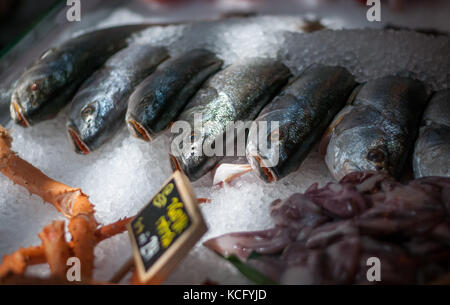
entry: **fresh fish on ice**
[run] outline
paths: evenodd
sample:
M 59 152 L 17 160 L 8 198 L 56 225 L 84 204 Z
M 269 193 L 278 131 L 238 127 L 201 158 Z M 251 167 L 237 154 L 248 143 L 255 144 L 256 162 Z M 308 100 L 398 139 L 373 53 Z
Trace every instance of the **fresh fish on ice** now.
M 83 81 L 102 65 L 112 55 L 121 49 L 127 46 L 127 38 L 132 34 L 150 26 L 147 24 L 139 24 L 113 27 L 94 31 L 72 38 L 58 46 L 48 50 L 29 68 L 21 75 L 13 92 L 11 98 L 10 110 L 12 119 L 23 127 L 27 127 L 55 116 L 63 107 L 69 103 L 73 95 Z
M 271 102 L 263 109 L 256 119 L 256 123 L 279 121 L 279 129 L 267 128 L 267 142 L 272 145 L 260 144 L 258 133 L 258 125 L 254 125 L 250 130 L 247 147 L 247 158 L 249 163 L 258 176 L 267 182 L 276 181 L 297 170 L 309 152 L 314 143 L 319 139 L 335 115 L 342 109 L 356 84 L 354 78 L 345 68 L 317 65 L 308 69 L 297 78 L 288 84 L 284 90 Z
M 290 75 L 290 70 L 277 60 L 265 58 L 250 58 L 232 65 L 216 74 L 208 80 L 189 103 L 178 119 L 189 123 L 194 132 L 186 145 L 188 149 L 176 147 L 172 147 L 171 161 L 174 168 L 180 169 L 192 180 L 197 180 L 209 171 L 219 162 L 223 155 L 208 156 L 201 150 L 205 147 L 214 147 L 216 139 L 223 138 L 230 122 L 253 120 L 260 111 L 286 83 Z M 195 115 L 201 115 L 203 131 L 195 131 L 194 120 Z M 172 140 L 176 139 L 176 135 Z

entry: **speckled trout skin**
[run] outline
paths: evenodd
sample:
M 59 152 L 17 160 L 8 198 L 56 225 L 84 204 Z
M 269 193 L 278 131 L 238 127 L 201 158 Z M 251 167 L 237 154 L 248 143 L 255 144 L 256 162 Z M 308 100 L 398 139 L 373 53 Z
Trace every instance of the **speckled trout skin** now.
M 395 177 L 400 177 L 406 161 L 413 147 L 417 134 L 421 117 L 427 102 L 427 94 L 424 85 L 419 81 L 403 77 L 389 76 L 370 81 L 363 85 L 356 96 L 337 116 L 333 122 L 331 136 L 326 152 L 325 161 L 332 175 L 338 180 L 352 171 L 377 170 L 386 172 Z
M 90 32 L 71 39 L 54 48 L 48 50 L 27 70 L 20 77 L 11 97 L 11 115 L 13 120 L 22 126 L 27 127 L 53 117 L 66 105 L 70 102 L 73 95 L 82 82 L 96 70 L 102 66 L 109 57 L 121 49 L 127 46 L 127 38 L 135 32 L 149 27 L 149 25 L 142 24 L 138 25 L 119 26 Z
M 333 118 L 344 106 L 353 89 L 357 85 L 353 76 L 344 68 L 318 65 L 309 68 L 298 77 L 292 81 L 286 87 L 278 96 L 263 109 L 256 119 L 256 123 L 278 121 L 280 127 L 275 130 L 267 127 L 267 143 L 261 143 L 258 134 L 258 129 L 255 125 L 250 129 L 247 147 L 247 158 L 255 173 L 266 182 L 276 181 L 297 170 L 309 152 L 314 143 L 319 139 Z M 278 140 L 278 145 L 269 145 L 274 140 Z
M 214 53 L 204 49 L 195 49 L 184 53 L 163 63 L 155 72 L 142 81 L 129 98 L 126 117 L 127 125 L 131 133 L 136 137 L 146 141 L 150 141 L 163 131 L 175 120 L 189 100 L 196 92 L 208 77 L 219 70 L 223 63 L 223 61 L 217 58 Z
M 142 45 L 134 44 L 120 51 L 108 59 L 104 66 L 89 77 L 80 88 L 73 99 L 67 125 L 69 136 L 73 143 L 76 153 L 87 154 L 99 147 L 114 135 L 119 128 L 124 125 L 128 98 L 139 83 L 156 69 L 159 64 L 169 57 L 168 51 L 162 47 L 153 47 L 147 44 Z
M 199 147 L 212 146 L 216 139 L 223 137 L 229 123 L 231 122 L 253 120 L 264 106 L 273 98 L 286 83 L 290 75 L 290 70 L 280 62 L 272 59 L 252 58 L 234 64 L 219 72 L 209 79 L 189 103 L 178 119 L 188 122 L 194 132 L 194 114 L 201 115 L 203 128 L 203 132 L 198 131 L 192 138 L 190 143 L 187 143 L 188 149 L 183 149 L 172 153 L 171 159 L 173 168 L 180 169 L 192 180 L 197 180 L 213 168 L 222 158 L 221 156 L 208 156 L 204 153 L 200 154 L 192 153 Z
M 450 89 L 446 89 L 435 93 L 431 99 L 425 111 L 422 121 L 422 126 L 420 129 L 419 136 L 415 144 L 415 148 L 413 156 L 413 166 L 415 179 L 426 176 L 443 176 L 450 177 Z

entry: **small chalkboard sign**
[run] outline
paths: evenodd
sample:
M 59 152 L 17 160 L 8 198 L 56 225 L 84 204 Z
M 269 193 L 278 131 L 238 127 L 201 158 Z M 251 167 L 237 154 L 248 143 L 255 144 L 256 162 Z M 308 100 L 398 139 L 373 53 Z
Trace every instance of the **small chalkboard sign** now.
M 156 284 L 163 282 L 177 264 L 194 245 L 206 231 L 207 229 L 200 211 L 197 205 L 197 200 L 187 177 L 177 170 L 164 184 L 151 200 L 128 225 L 128 230 L 133 247 L 136 266 L 140 280 L 144 282 L 149 282 Z

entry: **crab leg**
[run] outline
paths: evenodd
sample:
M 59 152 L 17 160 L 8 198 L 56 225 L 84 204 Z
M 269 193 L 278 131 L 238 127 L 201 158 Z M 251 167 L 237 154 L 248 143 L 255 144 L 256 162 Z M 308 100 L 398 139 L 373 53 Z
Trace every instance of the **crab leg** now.
M 69 219 L 68 229 L 73 239 L 68 245 L 64 240 L 64 222 L 57 222 L 45 227 L 40 237 L 43 242 L 42 246 L 21 249 L 10 255 L 5 256 L 0 267 L 0 278 L 13 274 L 23 275 L 28 265 L 49 262 L 52 274 L 60 276 L 65 272 L 64 258 L 68 258 L 68 253 L 72 252 L 81 261 L 81 272 L 83 281 L 91 281 L 94 267 L 94 248 L 98 242 L 126 230 L 126 225 L 132 218 L 126 218 L 97 230 L 98 224 L 94 216 L 95 210 L 87 195 L 78 188 L 73 188 L 50 178 L 32 165 L 19 157 L 10 149 L 12 140 L 6 129 L 0 125 L 0 171 L 14 182 L 24 187 L 32 193 L 38 195 L 45 201 L 52 204 L 65 216 Z
M 113 236 L 121 233 L 127 230 L 126 225 L 135 217 L 129 217 L 121 219 L 111 224 L 103 226 L 97 229 L 95 233 L 96 239 L 98 243 Z
M 43 200 L 52 204 L 62 213 L 70 219 L 69 228 L 73 241 L 73 253 L 80 259 L 82 266 L 82 275 L 86 281 L 92 279 L 94 256 L 94 248 L 96 243 L 95 232 L 98 224 L 94 216 L 94 208 L 87 196 L 78 188 L 73 188 L 50 178 L 32 165 L 19 157 L 10 149 L 12 140 L 7 131 L 0 125 L 0 171 L 8 177 L 14 182 L 21 185 L 34 194 L 40 196 Z
M 2 263 L 0 266 L 0 278 L 5 277 L 8 273 L 12 273 L 20 275 L 24 274 L 25 271 L 28 266 L 46 263 L 48 261 L 46 257 L 46 252 L 43 245 L 39 245 L 26 248 L 22 248 L 11 254 L 4 256 Z M 96 239 L 96 243 L 98 243 L 113 236 L 126 231 L 126 226 L 133 217 L 125 218 L 111 224 L 102 226 L 96 230 L 95 235 Z M 66 244 L 70 247 L 71 255 L 73 254 L 71 249 L 75 246 L 73 241 Z
M 38 169 L 18 156 L 11 149 L 11 145 L 12 139 L 6 129 L 0 125 L 0 171 L 14 182 L 26 188 L 30 193 L 38 195 L 45 201 L 52 204 L 64 215 L 69 218 L 72 216 L 71 208 L 73 204 L 77 194 L 81 193 L 79 189 L 75 189 L 52 179 L 48 177 Z
M 2 263 L 0 266 L 0 280 L 10 274 L 23 275 L 28 265 L 39 264 L 46 262 L 45 252 L 43 246 L 41 245 L 37 246 L 25 248 L 21 248 L 15 252 L 9 255 L 4 256 Z
M 67 269 L 67 262 L 70 256 L 70 248 L 68 244 L 65 240 L 64 221 L 54 221 L 49 225 L 45 227 L 39 235 L 44 249 L 46 259 L 49 265 L 52 276 L 61 278 L 65 278 Z
M 73 251 L 75 256 L 80 259 L 81 265 L 81 272 L 83 280 L 90 281 L 92 277 L 94 265 L 94 248 L 96 244 L 96 239 L 95 234 L 97 226 L 97 221 L 95 220 L 93 206 L 88 202 L 88 197 L 80 192 L 78 198 L 73 207 L 73 216 L 70 220 L 68 227 L 69 232 L 72 236 L 73 246 Z

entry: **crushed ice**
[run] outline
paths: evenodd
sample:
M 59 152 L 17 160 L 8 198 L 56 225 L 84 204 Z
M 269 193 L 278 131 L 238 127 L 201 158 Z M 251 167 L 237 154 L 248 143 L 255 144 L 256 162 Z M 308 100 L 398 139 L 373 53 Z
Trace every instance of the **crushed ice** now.
M 296 74 L 312 63 L 320 63 L 345 66 L 361 81 L 388 74 L 405 73 L 419 78 L 435 89 L 448 87 L 448 56 L 450 52 L 449 39 L 445 37 L 431 37 L 411 32 L 370 30 L 323 31 L 310 34 L 300 33 L 303 20 L 297 17 L 262 16 L 264 17 L 234 18 L 213 23 L 195 23 L 188 25 L 150 28 L 134 38 L 137 43 L 151 42 L 169 47 L 173 55 L 193 48 L 204 47 L 214 51 L 229 64 L 239 58 L 257 56 L 279 58 Z M 53 120 L 42 123 L 32 128 L 24 129 L 16 125 L 8 126 L 14 139 L 13 149 L 49 176 L 75 187 L 81 187 L 95 205 L 99 222 L 104 224 L 112 222 L 122 217 L 133 215 L 142 208 L 171 173 L 167 155 L 169 139 L 164 135 L 149 144 L 130 137 L 125 127 L 101 149 L 87 156 L 81 156 L 74 153 L 66 136 L 65 127 L 68 108 Z M 228 232 L 264 229 L 272 226 L 268 211 L 268 204 L 275 199 L 286 197 L 294 192 L 303 191 L 313 182 L 318 182 L 322 185 L 331 179 L 316 146 L 298 171 L 276 184 L 267 185 L 250 173 L 243 176 L 231 186 L 211 188 L 211 177 L 207 175 L 193 185 L 198 196 L 212 199 L 211 203 L 204 204 L 201 208 L 209 228 L 208 232 L 202 240 Z M 54 219 L 62 219 L 55 209 L 35 196 L 31 196 L 22 187 L 16 186 L 4 176 L 0 176 L 0 257 L 21 247 L 39 244 L 38 232 Z M 232 266 L 202 246 L 200 242 L 182 262 L 166 283 L 202 283 L 206 278 L 225 284 L 249 283 Z M 96 249 L 95 276 L 96 280 L 108 280 L 131 253 L 126 233 L 103 242 Z M 122 23 L 123 19 L 139 22 L 145 20 L 137 15 L 130 19 L 130 15 L 119 11 L 99 25 L 103 27 Z M 48 274 L 48 269 L 37 265 L 29 271 L 40 276 Z

